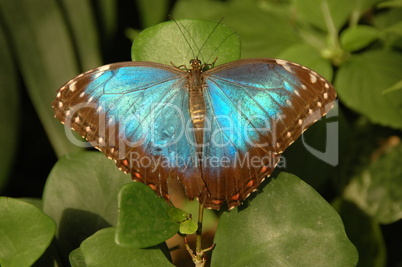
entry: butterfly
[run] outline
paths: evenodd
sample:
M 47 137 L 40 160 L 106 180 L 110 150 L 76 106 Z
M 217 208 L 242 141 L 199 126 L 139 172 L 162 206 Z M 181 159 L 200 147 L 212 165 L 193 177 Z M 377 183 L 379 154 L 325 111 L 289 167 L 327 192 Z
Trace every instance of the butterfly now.
M 115 162 L 119 169 L 132 175 L 133 180 L 149 185 L 157 194 L 169 201 L 168 179 L 179 179 L 189 199 L 198 199 L 205 207 L 218 210 L 226 203 L 229 209 L 240 205 L 274 169 L 283 151 L 291 144 L 312 124 L 331 109 L 336 96 L 333 86 L 316 72 L 298 64 L 280 59 L 263 58 L 238 60 L 213 67 L 195 58 L 190 63 L 190 68 L 170 66 L 158 63 L 139 61 L 115 63 L 96 68 L 79 75 L 66 83 L 59 89 L 52 105 L 57 119 L 77 132 L 98 149 Z

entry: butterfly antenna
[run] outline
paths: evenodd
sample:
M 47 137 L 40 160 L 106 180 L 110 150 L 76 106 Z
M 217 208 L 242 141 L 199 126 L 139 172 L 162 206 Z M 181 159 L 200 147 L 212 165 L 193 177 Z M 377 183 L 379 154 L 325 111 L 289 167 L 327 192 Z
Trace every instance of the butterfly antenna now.
M 211 58 L 219 49 L 231 36 L 235 34 L 235 32 L 233 32 L 225 38 L 215 49 L 208 59 L 207 62 L 209 62 Z
M 223 19 L 223 16 L 215 26 L 206 39 L 199 50 L 199 55 L 198 53 L 197 58 L 200 54 L 201 56 L 201 52 L 204 47 L 209 39 L 213 33 L 221 23 Z M 212 57 L 210 56 L 207 61 L 210 61 L 208 60 Z M 213 51 L 216 52 L 216 51 L 217 50 Z
M 182 25 L 182 26 L 185 30 L 190 38 L 194 45 L 197 49 L 199 52 L 200 50 L 200 49 L 197 44 L 197 43 L 194 39 L 190 33 L 187 28 Z M 193 50 L 194 49 L 190 49 L 193 51 L 193 57 L 195 58 L 197 57 L 198 59 L 198 55 L 196 56 Z
M 192 53 L 194 58 L 196 57 L 195 54 L 194 50 L 193 50 L 188 38 L 186 36 L 182 29 L 182 27 L 186 30 L 187 34 L 188 34 L 195 45 L 196 45 L 196 44 L 190 33 L 188 31 L 184 26 L 185 25 L 180 24 L 170 15 L 169 15 L 172 20 L 174 21 L 177 26 L 179 30 L 182 34 L 190 49 Z

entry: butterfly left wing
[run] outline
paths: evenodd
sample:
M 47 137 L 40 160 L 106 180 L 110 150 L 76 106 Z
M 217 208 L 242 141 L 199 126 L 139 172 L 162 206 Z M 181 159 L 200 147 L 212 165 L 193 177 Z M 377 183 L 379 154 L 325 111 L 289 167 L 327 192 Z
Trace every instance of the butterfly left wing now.
M 246 59 L 232 62 L 212 68 L 204 73 L 205 81 L 204 95 L 206 104 L 206 115 L 204 137 L 203 159 L 207 161 L 202 170 L 203 178 L 209 193 L 201 197 L 205 206 L 217 209 L 226 201 L 230 209 L 239 205 L 274 169 L 279 159 L 279 155 L 293 142 L 313 123 L 330 110 L 336 97 L 335 91 L 331 84 L 315 72 L 298 64 L 278 59 Z
M 188 103 L 188 94 L 186 78 L 187 73 L 174 67 L 156 63 L 146 62 L 124 62 L 104 66 L 91 70 L 74 78 L 59 89 L 53 107 L 56 118 L 76 131 L 107 156 L 115 161 L 119 169 L 132 174 L 133 179 L 147 184 L 163 197 L 168 198 L 168 180 L 169 176 L 187 177 L 185 185 L 188 192 L 194 192 L 189 198 L 197 197 L 204 187 L 197 164 L 196 148 L 188 143 L 195 143 L 194 134 L 186 132 L 186 124 L 190 119 Z

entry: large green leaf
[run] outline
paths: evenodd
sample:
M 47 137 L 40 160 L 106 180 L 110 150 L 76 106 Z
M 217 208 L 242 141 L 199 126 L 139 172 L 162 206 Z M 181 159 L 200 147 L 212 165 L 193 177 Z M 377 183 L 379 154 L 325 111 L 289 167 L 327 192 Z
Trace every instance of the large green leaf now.
M 195 20 L 178 20 L 175 22 L 167 22 L 148 28 L 141 32 L 134 42 L 132 48 L 132 59 L 136 61 L 148 61 L 157 62 L 169 65 L 172 63 L 177 66 L 181 65 L 185 65 L 189 66 L 189 61 L 197 56 L 203 63 L 211 63 L 217 58 L 215 65 L 217 65 L 239 59 L 240 55 L 240 45 L 239 37 L 229 28 L 221 24 L 210 22 Z
M 125 184 L 119 193 L 119 218 L 116 231 L 116 242 L 122 246 L 140 248 L 144 248 L 156 245 L 163 242 L 171 237 L 179 231 L 179 223 L 175 222 L 169 215 L 169 211 L 172 207 L 163 199 L 157 196 L 155 192 L 146 185 L 138 182 Z
M 3 267 L 18 267 L 31 266 L 45 251 L 53 239 L 56 229 L 55 223 L 48 216 L 32 205 L 12 198 L 0 197 L 0 265 Z
M 398 145 L 384 155 L 381 156 L 365 168 L 360 174 L 355 176 L 346 188 L 344 192 L 344 197 L 348 200 L 354 203 L 361 209 L 381 223 L 391 223 L 401 219 L 402 217 L 402 170 L 401 166 L 402 150 L 402 145 Z
M 220 220 L 214 241 L 216 245 L 212 257 L 212 266 L 343 266 L 355 266 L 358 256 L 355 248 L 346 236 L 341 219 L 334 209 L 316 192 L 309 186 L 295 176 L 287 173 L 281 173 L 278 177 L 273 179 L 249 204 L 247 208 L 234 210 L 223 214 Z
M 362 54 L 353 56 L 350 60 L 340 67 L 335 80 L 335 86 L 342 101 L 349 107 L 363 114 L 376 123 L 386 126 L 402 129 L 402 108 L 402 89 L 384 94 L 383 91 L 395 84 L 400 80 L 402 71 L 402 55 L 399 53 L 384 51 L 371 51 Z
M 80 246 L 80 250 L 88 267 L 97 266 L 113 266 L 117 267 L 138 266 L 150 267 L 159 266 L 174 266 L 168 260 L 160 249 L 156 248 L 140 249 L 123 247 L 116 244 L 114 240 L 115 234 L 115 228 L 107 228 L 99 231 L 84 241 Z
M 64 255 L 67 256 L 71 250 L 77 248 L 84 239 L 100 229 L 117 224 L 117 195 L 121 186 L 131 181 L 130 176 L 123 173 L 118 170 L 113 162 L 100 153 L 96 152 L 79 152 L 81 153 L 71 154 L 61 158 L 56 164 L 49 175 L 44 191 L 43 198 L 43 210 L 56 221 L 58 228 L 57 236 L 61 244 Z

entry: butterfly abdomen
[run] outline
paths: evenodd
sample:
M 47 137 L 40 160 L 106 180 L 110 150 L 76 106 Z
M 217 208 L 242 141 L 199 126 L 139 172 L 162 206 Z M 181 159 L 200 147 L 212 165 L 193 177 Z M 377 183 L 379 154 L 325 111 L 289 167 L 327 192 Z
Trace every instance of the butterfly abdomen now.
M 200 68 L 194 68 L 190 70 L 189 75 L 190 76 L 188 80 L 189 100 L 190 115 L 194 129 L 195 136 L 197 144 L 203 144 L 203 133 L 204 125 L 205 121 L 206 109 L 203 91 L 204 82 L 202 77 Z

